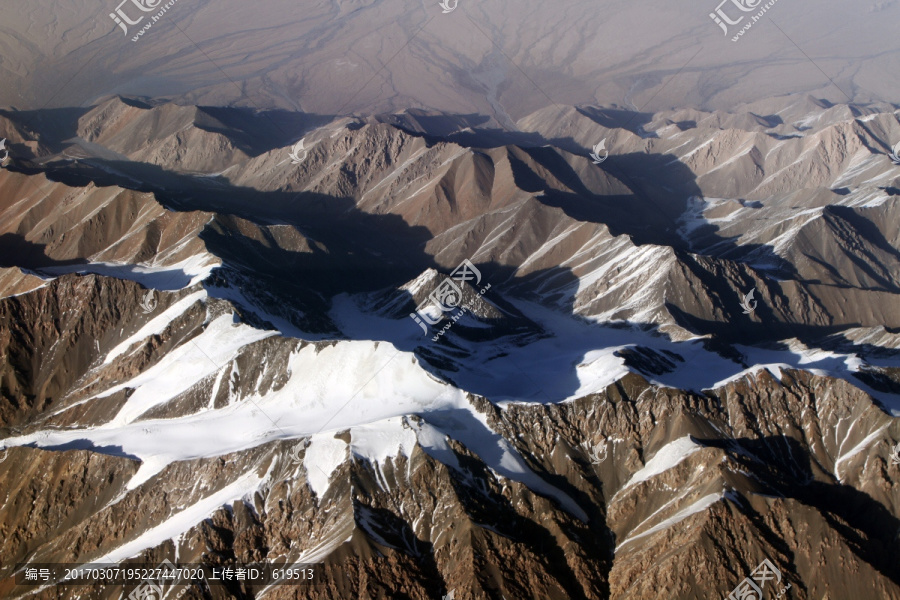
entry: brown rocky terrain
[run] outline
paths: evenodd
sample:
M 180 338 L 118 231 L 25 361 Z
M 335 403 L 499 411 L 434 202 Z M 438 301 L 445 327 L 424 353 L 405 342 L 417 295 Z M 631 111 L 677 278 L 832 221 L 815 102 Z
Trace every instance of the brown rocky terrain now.
M 421 110 L 320 123 L 316 119 L 111 97 L 65 117 L 69 132 L 5 110 L 0 134 L 14 141 L 11 164 L 0 172 L 0 583 L 4 597 L 121 598 L 123 587 L 29 587 L 13 580 L 26 563 L 202 563 L 210 567 L 260 562 L 315 565 L 313 586 L 190 586 L 185 598 L 535 598 L 724 598 L 766 558 L 781 572 L 764 597 L 790 584 L 789 599 L 900 598 L 900 468 L 890 456 L 900 437 L 900 327 L 896 168 L 885 155 L 885 141 L 900 134 L 892 108 L 782 98 L 734 112 L 670 111 L 648 116 L 638 128 L 610 109 L 543 109 L 515 122 L 518 132 L 480 127 L 466 117 Z M 437 324 L 418 326 L 409 314 L 425 310 L 432 293 L 467 258 L 479 273 L 458 284 L 468 314 L 425 312 Z M 251 120 L 294 125 L 278 146 L 267 131 L 255 135 Z M 588 152 L 605 137 L 610 158 L 596 166 Z M 302 138 L 303 161 L 289 156 Z

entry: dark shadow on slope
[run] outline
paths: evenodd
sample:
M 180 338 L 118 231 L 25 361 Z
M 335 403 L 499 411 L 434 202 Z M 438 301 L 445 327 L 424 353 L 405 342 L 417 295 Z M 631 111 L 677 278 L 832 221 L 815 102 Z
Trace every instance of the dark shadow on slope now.
M 625 129 L 641 137 L 649 137 L 647 132 L 643 130 L 644 126 L 650 123 L 654 117 L 654 113 L 644 113 L 615 107 L 611 108 L 587 107 L 576 107 L 577 112 L 608 129 Z
M 522 186 L 531 191 L 544 193 L 541 199 L 546 204 L 563 208 L 572 218 L 607 224 L 614 234 L 627 234 L 638 244 L 664 244 L 679 249 L 744 263 L 782 279 L 793 279 L 797 272 L 788 262 L 776 255 L 770 245 L 748 244 L 739 245 L 737 236 L 723 237 L 718 234 L 719 227 L 711 222 L 697 227 L 688 241 L 678 231 L 683 224 L 681 220 L 687 215 L 688 198 L 703 196 L 692 172 L 674 156 L 637 153 L 622 155 L 613 154 L 599 168 L 628 186 L 630 193 L 620 195 L 594 194 L 587 190 L 576 172 L 551 146 L 579 156 L 587 156 L 592 149 L 581 146 L 571 138 L 545 138 L 540 133 L 477 129 L 452 136 L 451 141 L 470 148 L 481 147 L 517 146 L 550 170 L 555 177 L 570 189 L 564 190 L 549 185 L 539 177 L 535 177 L 536 185 L 528 185 L 528 176 L 521 168 L 516 171 L 516 176 L 523 176 Z M 647 137 L 641 128 L 652 116 L 617 109 L 593 111 L 588 109 L 578 109 L 586 116 L 607 127 L 622 127 L 630 122 L 635 133 Z M 761 203 L 738 200 L 743 206 L 760 209 Z M 770 117 L 757 117 L 761 125 L 772 125 Z M 701 246 L 694 246 L 691 240 L 703 238 Z
M 338 198 L 306 192 L 260 191 L 254 189 L 225 186 L 167 171 L 154 165 L 106 161 L 97 164 L 65 165 L 50 171 L 50 176 L 71 185 L 115 185 L 152 193 L 170 210 L 206 210 L 220 214 L 201 235 L 211 249 L 233 267 L 288 304 L 300 300 L 305 311 L 321 313 L 335 295 L 396 288 L 431 267 L 447 273 L 450 269 L 437 263 L 424 249 L 432 234 L 424 227 L 410 227 L 400 216 L 368 214 L 357 209 L 353 198 Z M 539 199 L 550 206 L 557 206 L 578 220 L 606 224 L 617 234 L 628 234 L 638 243 L 659 243 L 661 238 L 674 245 L 680 243 L 672 219 L 686 208 L 682 193 L 669 197 L 666 210 L 658 210 L 638 195 L 615 198 L 592 194 L 570 164 L 550 149 L 523 149 L 533 162 L 531 166 L 512 155 L 513 172 L 519 185 L 531 192 L 543 192 Z M 515 266 L 490 263 L 478 264 L 488 281 L 523 294 L 552 279 L 554 288 L 563 292 L 554 299 L 559 310 L 572 314 L 578 279 L 568 268 L 553 267 L 518 278 Z M 271 225 L 289 226 L 299 236 L 315 242 L 303 250 L 291 245 L 284 247 L 265 229 L 261 239 L 243 233 L 236 217 L 264 227 Z M 564 192 L 551 187 L 531 169 L 537 164 L 558 181 L 571 182 L 572 192 Z M 411 346 L 407 336 L 391 332 L 380 332 L 379 336 L 406 350 L 418 350 L 418 343 Z M 727 281 L 705 273 L 710 287 L 734 296 Z M 627 160 L 648 161 L 648 171 L 659 169 L 664 158 L 638 155 Z M 482 346 L 511 332 L 500 326 L 492 333 L 479 339 Z M 574 393 L 579 385 L 573 369 L 560 389 Z M 682 318 L 681 323 L 698 332 L 707 332 L 709 328 Z M 732 324 L 715 321 L 716 330 L 727 333 Z M 324 323 L 318 331 L 330 331 L 336 328 Z M 679 307 L 669 307 L 678 316 Z
M 334 295 L 392 288 L 413 278 L 427 267 L 449 272 L 424 250 L 430 234 L 424 227 L 411 227 L 396 215 L 375 215 L 358 211 L 352 198 L 337 198 L 309 193 L 271 192 L 199 184 L 188 177 L 170 173 L 154 166 L 125 163 L 103 164 L 117 170 L 148 178 L 154 185 L 143 183 L 144 191 L 154 191 L 167 207 L 177 210 L 213 210 L 222 214 L 203 232 L 203 239 L 248 279 L 240 285 L 259 285 L 284 290 L 279 296 L 285 303 L 295 300 L 290 291 L 298 289 L 321 300 L 326 308 Z M 642 218 L 649 218 L 650 208 L 627 215 L 623 207 L 617 213 L 607 207 L 588 203 L 588 190 L 574 181 L 572 194 L 552 189 L 542 189 L 544 201 L 591 222 L 615 221 L 622 232 L 650 241 Z M 282 247 L 271 231 L 265 231 L 259 240 L 243 232 L 235 216 L 263 226 L 274 224 L 286 226 L 303 236 L 320 243 L 300 252 L 296 247 Z M 81 169 L 53 171 L 53 177 L 84 182 L 98 180 L 102 184 L 134 188 L 133 180 L 90 165 Z M 565 554 L 546 529 L 530 522 L 514 524 L 519 531 L 540 546 L 553 565 L 565 563 Z M 569 269 L 554 267 L 517 280 L 523 286 L 556 278 L 560 288 L 576 286 L 578 279 Z M 549 152 L 534 152 L 535 161 L 561 179 L 576 176 L 572 167 Z M 487 261 L 477 265 L 488 281 L 506 282 L 516 280 L 515 267 Z M 716 327 L 718 339 L 748 343 L 746 336 L 732 336 L 733 322 L 708 322 L 695 320 L 690 322 L 701 329 Z M 553 392 L 574 393 L 580 384 L 572 365 L 553 382 Z M 409 341 L 405 335 L 391 330 L 380 330 L 381 337 L 403 349 L 416 350 L 428 360 L 419 343 Z M 763 339 L 784 338 L 784 331 L 748 320 L 748 330 Z M 502 323 L 487 323 L 494 327 L 478 341 L 482 346 L 501 340 L 510 332 Z M 543 179 L 529 179 L 529 168 L 520 161 L 516 176 L 525 186 L 538 187 Z M 807 327 L 798 337 L 819 337 L 832 334 L 836 329 Z M 560 298 L 559 309 L 565 312 L 574 313 L 571 294 Z M 663 213 L 678 214 L 679 205 L 676 197 Z M 847 502 L 860 501 L 856 491 L 843 493 Z M 569 591 L 577 598 L 580 592 L 573 582 Z M 405 292 L 396 292 L 413 304 L 412 296 Z M 645 155 L 637 155 L 628 160 L 646 161 Z M 466 349 L 458 346 L 449 349 L 465 353 Z M 785 472 L 796 475 L 792 467 Z
M 425 227 L 408 225 L 400 216 L 372 214 L 357 209 L 354 198 L 337 198 L 308 192 L 258 191 L 167 171 L 155 165 L 96 160 L 89 163 L 54 165 L 47 175 L 70 185 L 115 185 L 152 193 L 170 210 L 206 210 L 219 214 L 200 236 L 233 269 L 246 277 L 235 285 L 264 288 L 285 304 L 299 303 L 305 311 L 321 314 L 337 294 L 393 290 L 431 267 L 448 274 L 452 267 L 438 264 L 425 249 L 432 236 Z M 586 163 L 585 168 L 600 171 L 590 177 L 605 178 L 604 169 L 628 184 L 631 192 L 611 197 L 591 192 L 589 176 L 549 148 L 521 148 L 508 151 L 517 185 L 537 195 L 540 203 L 561 209 L 576 220 L 607 225 L 614 234 L 628 235 L 638 244 L 670 244 L 680 253 L 679 260 L 701 280 L 711 296 L 724 307 L 728 318 L 709 320 L 688 314 L 681 306 L 667 306 L 681 325 L 697 333 L 715 333 L 722 341 L 745 343 L 785 338 L 785 328 L 757 326 L 742 314 L 729 277 L 699 267 L 677 229 L 678 220 L 687 210 L 687 198 L 700 192 L 689 169 L 671 157 L 640 154 L 615 156 L 599 167 Z M 489 262 L 478 265 L 489 283 L 527 296 L 552 279 L 556 296 L 552 300 L 558 310 L 572 315 L 578 279 L 568 268 L 554 267 L 519 277 L 515 266 Z M 521 329 L 505 326 L 503 322 L 487 322 L 490 334 L 459 329 L 482 348 Z M 427 360 L 440 360 L 401 332 L 380 331 L 370 337 L 390 341 L 402 349 L 417 351 Z M 836 333 L 844 325 L 831 328 L 799 326 L 790 331 L 805 341 Z M 562 392 L 575 392 L 579 384 L 573 368 L 553 386 Z M 771 251 L 770 247 L 740 248 L 731 238 L 720 241 L 721 253 Z M 287 241 L 266 227 L 273 225 L 286 226 L 294 237 L 309 241 L 308 245 Z M 771 323 L 783 324 L 785 317 L 757 309 Z M 446 342 L 447 353 L 466 353 L 466 349 Z M 246 231 L 239 218 L 260 226 L 256 232 Z M 413 311 L 422 298 L 410 298 Z M 636 172 L 643 174 L 636 179 L 627 174 Z M 321 332 L 337 329 L 324 325 Z
M 457 498 L 475 523 L 498 534 L 526 547 L 529 552 L 567 593 L 569 598 L 585 599 L 583 586 L 600 590 L 600 597 L 606 597 L 610 593 L 607 577 L 595 577 L 594 581 L 578 584 L 579 579 L 571 569 L 565 552 L 549 529 L 541 525 L 539 521 L 521 517 L 513 503 L 497 490 L 467 485 L 469 481 L 492 481 L 495 477 L 483 462 L 464 454 L 454 452 L 463 473 L 451 479 Z M 600 571 L 607 575 L 611 566 L 608 547 L 603 538 L 612 539 L 612 534 L 606 526 L 605 514 L 590 502 L 580 503 L 592 510 L 590 522 L 586 525 L 575 519 L 557 523 L 568 535 L 584 543 L 590 557 L 599 563 Z M 482 543 L 486 548 L 491 549 L 489 534 L 485 532 Z M 516 592 L 528 598 L 531 591 L 525 586 Z
M 311 130 L 331 122 L 335 119 L 335 115 L 293 112 L 281 109 L 268 109 L 264 110 L 241 107 L 189 106 L 178 105 L 186 111 L 197 109 L 192 124 L 197 129 L 224 135 L 249 156 L 254 157 L 275 149 L 291 144 Z M 94 106 L 24 111 L 0 110 L 0 115 L 39 134 L 40 144 L 56 154 L 72 144 L 66 142 L 78 136 L 79 122 L 81 118 L 113 98 L 128 106 L 149 111 L 172 103 L 135 96 L 113 96 L 101 98 Z
M 752 112 L 747 113 L 758 121 L 758 123 L 763 127 L 770 129 L 777 127 L 784 124 L 782 117 L 778 115 L 759 115 Z
M 446 140 L 472 149 L 512 146 L 519 148 L 566 188 L 561 189 L 545 180 L 542 174 L 531 172 L 528 166 L 511 151 L 508 156 L 512 164 L 517 185 L 528 191 L 542 194 L 539 199 L 546 205 L 561 208 L 574 219 L 608 225 L 614 235 L 627 234 L 637 245 L 658 244 L 742 263 L 782 279 L 796 278 L 796 271 L 792 265 L 774 253 L 772 246 L 757 244 L 738 244 L 738 236 L 723 237 L 718 234 L 719 227 L 712 223 L 696 226 L 687 240 L 680 231 L 687 212 L 690 197 L 703 197 L 692 172 L 674 156 L 638 153 L 611 156 L 599 169 L 628 188 L 628 194 L 597 194 L 590 191 L 572 166 L 555 148 L 580 156 L 587 156 L 592 149 L 582 147 L 571 138 L 545 138 L 540 133 L 489 129 L 475 129 L 448 135 Z M 409 134 L 425 139 L 428 144 L 435 144 L 445 139 L 403 126 Z M 761 203 L 737 200 L 742 206 L 761 209 Z M 619 120 L 634 113 L 614 111 Z M 694 240 L 702 242 L 702 246 L 694 247 Z M 403 120 L 401 114 L 395 119 L 398 123 Z
M 74 267 L 87 264 L 87 259 L 79 259 L 57 260 L 46 255 L 46 244 L 38 244 L 26 240 L 23 236 L 12 233 L 0 234 L 0 268 L 9 268 L 16 267 L 34 271 L 49 267 Z
M 819 325 L 800 322 L 783 313 L 778 313 L 766 303 L 759 301 L 753 314 L 754 318 L 742 312 L 740 305 L 714 294 L 709 297 L 714 303 L 714 309 L 724 314 L 721 320 L 711 320 L 688 312 L 672 303 L 666 303 L 666 308 L 680 326 L 702 335 L 711 335 L 717 345 L 739 344 L 744 345 L 759 345 L 767 349 L 787 351 L 787 346 L 782 341 L 791 338 L 796 338 L 808 346 L 822 348 L 846 354 L 857 354 L 863 357 L 876 357 L 885 358 L 900 357 L 900 350 L 858 342 L 847 337 L 847 331 L 859 327 L 877 327 L 875 323 L 863 324 L 850 321 L 829 325 Z M 788 298 L 780 296 L 780 288 L 770 283 L 767 288 L 781 305 Z
M 877 225 L 860 213 L 857 209 L 841 206 L 829 206 L 824 209 L 825 214 L 833 214 L 848 223 L 864 239 L 873 246 L 891 256 L 900 264 L 900 252 L 888 242 L 881 230 Z M 870 266 L 855 257 L 851 257 L 855 266 L 882 284 L 886 290 L 900 293 L 900 289 L 895 282 L 888 280 L 881 274 L 873 272 Z
M 373 120 L 391 125 L 406 132 L 411 135 L 425 137 L 436 141 L 443 140 L 462 134 L 463 130 L 479 128 L 489 122 L 492 118 L 477 113 L 461 114 L 449 114 L 412 108 L 399 113 L 374 116 Z
M 607 225 L 613 235 L 628 235 L 637 245 L 650 244 L 666 245 L 686 250 L 689 244 L 678 235 L 678 219 L 688 209 L 688 198 L 699 193 L 699 188 L 689 186 L 678 193 L 667 193 L 657 185 L 631 177 L 626 173 L 636 168 L 636 161 L 648 172 L 660 172 L 662 163 L 668 160 L 665 156 L 638 155 L 634 157 L 615 156 L 616 169 L 603 165 L 604 170 L 614 178 L 624 183 L 631 192 L 613 196 L 596 194 L 589 190 L 573 167 L 551 148 L 528 148 L 523 151 L 535 162 L 568 188 L 564 190 L 548 185 L 547 180 L 511 153 L 509 157 L 516 184 L 527 191 L 542 194 L 539 198 L 544 204 L 562 209 L 567 215 L 576 220 Z
M 84 274 L 89 273 L 137 282 L 145 287 L 161 290 L 180 290 L 188 285 L 193 277 L 178 269 L 163 271 L 145 270 L 133 265 L 121 265 L 92 263 L 86 258 L 56 260 L 46 255 L 46 245 L 36 244 L 17 234 L 7 233 L 0 236 L 0 267 L 5 268 L 18 267 L 44 278 L 56 277 L 72 273 Z
M 76 135 L 79 119 L 93 108 L 72 107 L 70 108 L 60 108 L 20 111 L 0 110 L 0 115 L 19 125 L 40 134 L 40 144 L 53 152 L 60 152 L 66 145 L 64 141 Z
M 417 538 L 412 526 L 406 520 L 387 509 L 359 504 L 359 500 L 353 499 L 354 514 L 357 524 L 373 542 L 389 547 L 417 562 L 417 566 L 404 568 L 407 575 L 417 573 L 418 584 L 427 589 L 439 589 L 444 586 L 444 580 L 435 559 L 435 550 L 431 542 Z M 412 598 L 404 594 L 397 594 L 395 598 Z
M 896 395 L 900 396 L 900 370 L 896 369 L 885 369 L 873 367 L 862 367 L 859 372 L 854 373 L 854 377 L 859 380 L 862 384 L 871 388 L 877 392 Z M 894 351 L 895 357 L 900 357 L 900 351 Z
M 522 132 L 491 128 L 480 128 L 476 130 L 458 132 L 447 136 L 446 140 L 468 148 L 497 148 L 505 146 L 518 146 L 523 148 L 536 147 L 543 147 L 551 142 L 536 132 Z M 569 147 L 575 147 L 574 140 L 569 139 Z M 557 147 L 566 149 L 562 144 Z M 433 142 L 437 138 L 431 138 Z
M 697 440 L 702 444 L 723 449 L 729 453 L 730 457 L 767 484 L 773 486 L 773 493 L 796 500 L 809 507 L 816 509 L 830 527 L 836 531 L 858 557 L 894 583 L 900 585 L 900 572 L 896 568 L 891 551 L 900 522 L 887 508 L 867 494 L 847 485 L 815 479 L 811 464 L 813 459 L 801 443 L 789 436 L 769 436 L 760 439 L 742 438 L 734 440 Z M 740 506 L 770 543 L 786 553 L 790 552 L 777 532 L 771 530 L 762 517 Z M 753 456 L 748 456 L 740 451 L 748 451 Z
M 688 197 L 702 195 L 690 170 L 672 157 L 644 154 L 613 156 L 601 168 L 630 187 L 630 193 L 612 197 L 590 193 L 571 166 L 553 149 L 544 147 L 552 144 L 569 152 L 586 156 L 588 151 L 569 139 L 547 140 L 537 133 L 473 130 L 455 141 L 464 145 L 471 143 L 493 147 L 509 144 L 519 146 L 569 189 L 562 190 L 543 184 L 526 188 L 536 192 L 541 186 L 547 204 L 561 208 L 574 218 L 609 225 L 614 234 L 627 234 L 638 244 L 664 244 L 688 251 L 691 245 L 678 234 L 679 220 L 686 212 Z M 169 190 L 168 198 L 187 195 L 190 206 L 203 209 L 205 204 L 186 190 L 191 190 L 200 196 L 217 195 L 219 205 L 226 190 L 229 196 L 242 196 L 239 190 L 213 178 L 200 178 L 176 174 L 152 165 L 110 160 L 87 159 L 100 167 L 82 163 L 76 168 L 63 168 L 62 182 L 77 186 L 93 181 L 101 185 L 116 185 L 145 192 Z M 277 111 L 259 112 L 246 109 L 199 107 L 194 126 L 227 135 L 253 156 L 301 136 L 283 133 L 292 129 L 328 121 L 330 117 Z M 397 116 L 410 133 L 437 142 L 441 138 L 429 132 L 411 130 L 434 126 L 443 131 L 458 123 L 475 124 L 479 120 L 472 115 L 433 115 L 423 113 Z M 608 127 L 635 126 L 638 130 L 652 115 L 616 109 L 581 109 L 580 113 Z M 734 238 L 724 238 L 716 245 L 716 256 L 733 253 L 733 260 L 742 261 L 748 256 L 756 263 L 784 263 L 766 246 L 738 247 Z M 254 204 L 254 214 L 241 214 L 239 206 L 247 204 L 239 198 L 228 210 L 251 220 L 266 220 L 265 203 Z M 268 218 L 277 221 L 284 207 L 276 201 L 277 209 L 270 212 Z M 265 193 L 265 197 L 276 198 L 278 193 Z M 252 189 L 250 196 L 259 197 L 260 193 Z M 524 174 L 520 167 L 516 178 Z
M 295 142 L 310 131 L 333 121 L 334 116 L 308 113 L 299 113 L 276 109 L 262 110 L 239 107 L 222 107 L 200 106 L 198 110 L 200 117 L 194 122 L 198 128 L 223 135 L 234 141 L 248 156 L 255 157 L 275 149 L 282 148 Z
M 628 235 L 636 245 L 666 245 L 683 252 L 703 253 L 693 247 L 692 240 L 697 235 L 685 236 L 683 229 L 690 214 L 691 198 L 703 196 L 693 173 L 681 162 L 669 155 L 632 154 L 612 156 L 598 167 L 605 175 L 623 183 L 631 193 L 616 195 L 601 195 L 590 191 L 572 165 L 551 148 L 524 148 L 524 153 L 569 189 L 563 190 L 548 184 L 547 179 L 510 152 L 509 158 L 517 185 L 530 192 L 543 194 L 540 199 L 544 204 L 560 208 L 573 219 L 607 225 L 613 235 Z M 765 265 L 765 270 L 777 273 L 781 279 L 792 279 L 796 273 L 792 266 L 776 254 L 771 246 L 756 244 L 738 244 L 738 237 L 721 237 L 716 224 L 706 223 L 696 229 L 703 232 L 706 248 L 716 248 L 712 256 L 745 263 L 755 269 Z
M 109 445 L 101 446 L 95 445 L 91 440 L 83 439 L 70 441 L 64 444 L 40 446 L 36 443 L 31 443 L 24 446 L 49 451 L 58 451 L 83 450 L 101 454 L 130 459 L 136 461 L 140 461 L 139 457 L 130 454 L 124 451 L 123 447 L 118 445 Z
M 726 313 L 721 321 L 706 319 L 687 312 L 680 307 L 670 303 L 666 303 L 666 309 L 674 316 L 677 324 L 701 335 L 713 335 L 720 343 L 749 345 L 762 344 L 774 350 L 788 350 L 780 341 L 794 337 L 808 344 L 815 344 L 819 341 L 850 328 L 859 327 L 859 323 L 847 323 L 828 326 L 785 321 L 782 315 L 777 314 L 766 304 L 759 302 L 754 313 L 758 320 L 754 320 L 750 315 L 743 314 L 740 307 L 735 301 L 734 306 L 716 305 L 716 307 Z M 713 296 L 713 301 L 720 299 Z

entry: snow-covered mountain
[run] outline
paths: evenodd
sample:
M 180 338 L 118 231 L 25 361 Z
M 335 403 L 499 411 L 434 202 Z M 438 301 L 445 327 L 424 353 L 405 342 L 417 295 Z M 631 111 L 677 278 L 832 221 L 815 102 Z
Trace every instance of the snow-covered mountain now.
M 500 131 L 465 115 L 413 110 L 373 117 L 328 120 L 300 113 L 199 107 L 113 96 L 90 108 L 43 115 L 0 110 L 0 137 L 9 138 L 11 163 L 0 172 L 0 517 L 0 587 L 10 598 L 29 594 L 12 580 L 18 563 L 162 561 L 224 565 L 259 561 L 316 563 L 319 580 L 309 587 L 190 589 L 194 597 L 424 598 L 688 598 L 725 596 L 765 558 L 775 564 L 794 598 L 900 598 L 900 486 L 891 448 L 900 440 L 900 193 L 890 149 L 900 138 L 896 106 L 833 105 L 807 96 L 764 100 L 730 113 L 681 110 L 642 115 L 611 107 L 557 107 L 538 110 Z M 432 300 L 449 279 L 466 311 L 441 311 Z M 60 588 L 40 594 L 76 598 L 84 588 Z M 609 158 L 595 162 L 589 154 L 604 139 Z M 122 588 L 97 589 L 91 595 L 119 598 Z

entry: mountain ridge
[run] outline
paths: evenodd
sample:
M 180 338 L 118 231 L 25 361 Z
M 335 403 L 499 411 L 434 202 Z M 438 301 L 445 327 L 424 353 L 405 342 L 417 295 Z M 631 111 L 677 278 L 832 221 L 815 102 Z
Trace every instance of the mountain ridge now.
M 0 355 L 1 482 L 8 493 L 0 508 L 0 586 L 13 598 L 28 593 L 11 579 L 19 562 L 174 561 L 222 565 L 262 561 L 315 562 L 322 579 L 304 588 L 226 587 L 234 597 L 355 597 L 560 598 L 660 598 L 726 595 L 764 559 L 772 561 L 795 597 L 900 597 L 900 582 L 892 566 L 900 520 L 891 449 L 900 439 L 897 204 L 886 190 L 898 175 L 869 129 L 893 130 L 896 115 L 814 102 L 808 131 L 758 116 L 710 115 L 692 109 L 653 116 L 660 129 L 606 128 L 602 109 L 568 108 L 561 120 L 532 114 L 516 123 L 523 131 L 499 131 L 470 117 L 423 111 L 317 123 L 315 114 L 283 117 L 299 126 L 278 149 L 246 137 L 261 115 L 113 99 L 78 114 L 74 139 L 15 142 L 10 166 L 0 172 Z M 832 156 L 830 168 L 803 167 L 816 177 L 786 194 L 760 183 L 812 149 Z M 454 280 L 472 314 L 441 310 L 432 292 Z M 598 166 L 587 153 L 606 134 L 610 155 Z M 728 181 L 756 192 L 715 196 Z M 461 280 L 455 269 L 465 258 L 478 271 Z M 795 111 L 794 99 L 775 99 L 766 105 Z M 38 592 L 75 598 L 77 587 Z M 730 124 L 727 130 L 699 127 L 704 120 Z M 120 589 L 91 590 L 101 597 L 119 597 Z M 412 317 L 426 310 L 425 333 Z M 190 597 L 216 597 L 195 587 Z

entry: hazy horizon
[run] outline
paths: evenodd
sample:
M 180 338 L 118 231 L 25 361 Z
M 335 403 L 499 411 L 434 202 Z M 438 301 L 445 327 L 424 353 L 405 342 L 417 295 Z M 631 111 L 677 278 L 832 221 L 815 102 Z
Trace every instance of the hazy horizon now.
M 189 0 L 76 1 L 40 0 L 5 9 L 0 32 L 0 64 L 6 85 L 0 89 L 0 105 L 26 109 L 91 105 L 112 94 L 133 95 L 190 104 L 236 105 L 330 114 L 375 114 L 417 107 L 453 113 L 490 115 L 499 121 L 514 121 L 552 104 L 614 106 L 651 111 L 688 107 L 727 111 L 749 102 L 789 94 L 808 94 L 837 103 L 889 102 L 900 96 L 898 42 L 891 26 L 900 16 L 898 1 L 830 2 L 811 4 L 795 0 L 778 0 L 736 43 L 731 38 L 756 12 L 739 12 L 731 2 L 763 6 L 758 0 L 733 0 L 720 4 L 723 14 L 742 23 L 728 27 L 728 35 L 710 18 L 718 2 L 654 1 L 637 4 L 568 0 L 557 4 L 462 0 L 447 14 L 436 1 L 391 0 L 306 2 L 299 6 L 279 0 L 256 2 Z M 137 25 L 117 25 L 110 16 L 118 8 Z M 164 6 L 166 12 L 141 35 L 137 35 Z M 132 2 L 156 7 L 141 12 Z

